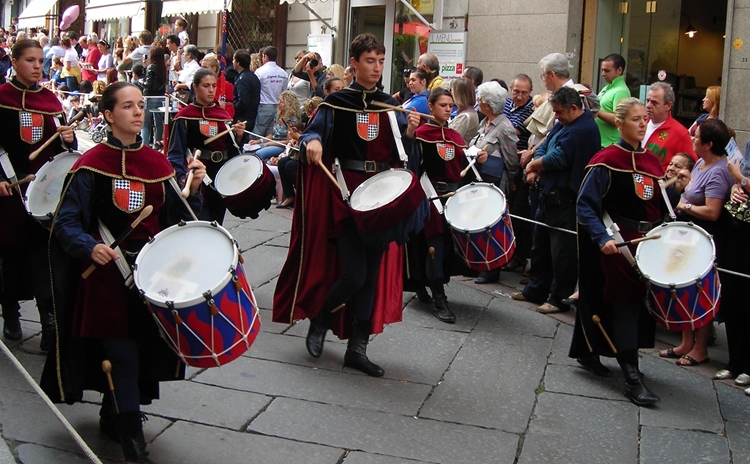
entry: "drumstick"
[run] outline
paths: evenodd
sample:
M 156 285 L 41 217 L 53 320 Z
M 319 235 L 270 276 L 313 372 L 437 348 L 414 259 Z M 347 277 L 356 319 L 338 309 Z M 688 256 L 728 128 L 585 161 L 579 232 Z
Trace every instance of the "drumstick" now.
M 441 195 L 433 197 L 428 198 L 428 201 L 431 201 L 439 199 L 449 198 L 455 195 L 455 192 L 448 192 L 448 193 Z
M 601 323 L 601 321 L 598 315 L 593 315 L 592 318 L 593 322 L 598 326 L 607 343 L 614 354 L 617 354 L 617 351 L 611 340 L 607 334 Z
M 413 112 L 411 111 L 398 106 L 391 105 L 386 103 L 375 101 L 370 102 L 371 105 L 395 111 L 403 112 L 408 114 Z M 429 119 L 435 120 L 435 117 L 432 115 L 423 113 L 415 112 L 420 116 Z
M 189 104 L 183 101 L 173 94 L 169 93 L 166 93 L 166 97 L 167 96 L 172 99 L 173 99 L 182 104 L 185 106 L 189 106 L 187 105 Z M 168 110 L 168 108 L 165 109 Z
M 647 236 L 630 240 L 618 243 L 615 244 L 616 247 L 621 247 L 626 246 L 630 244 L 636 244 L 642 242 L 661 238 L 661 234 L 655 234 L 651 236 Z
M 146 205 L 141 212 L 137 218 L 132 222 L 130 226 L 121 233 L 109 247 L 114 250 L 116 248 L 124 241 L 139 223 L 147 217 L 153 212 L 153 205 Z M 93 273 L 97 266 L 97 263 L 92 263 L 86 270 L 82 275 L 82 278 L 85 279 Z
M 9 185 L 10 188 L 15 188 L 19 186 L 23 185 L 32 181 L 35 179 L 35 175 L 31 174 L 24 178 Z
M 181 193 L 182 193 L 181 189 L 178 184 L 176 178 L 173 176 L 168 179 L 170 185 L 177 194 L 178 197 L 186 208 L 190 214 L 194 221 L 198 221 L 199 220 L 197 216 L 187 201 L 187 199 L 183 197 Z
M 336 179 L 324 164 L 321 159 L 317 164 L 321 168 L 322 168 L 325 173 L 328 177 L 336 186 L 341 191 L 341 187 Z
M 664 180 L 659 180 L 659 184 L 664 188 L 666 188 L 672 185 L 677 182 L 678 178 L 678 176 L 677 176 L 672 177 L 672 178 Z
M 476 158 L 473 158 L 469 163 L 466 168 L 463 169 L 460 173 L 460 177 L 465 177 L 465 176 L 472 167 L 476 161 Z
M 119 415 L 119 408 L 117 404 L 115 393 L 114 385 L 111 374 L 112 366 L 110 360 L 103 360 L 102 363 L 102 369 L 106 376 L 108 385 L 112 398 L 113 406 L 114 404 L 115 413 Z
M 331 309 L 331 314 L 333 314 L 339 311 L 345 307 L 346 305 L 347 304 L 343 303 L 342 304 L 332 310 Z
M 290 149 L 299 151 L 299 148 L 294 146 L 283 144 L 282 144 L 278 141 L 260 135 L 255 133 L 248 130 L 245 130 L 244 132 L 264 140 L 277 143 L 280 145 Z
M 188 198 L 190 194 L 190 185 L 192 182 L 194 175 L 195 168 L 191 168 L 189 172 L 186 179 L 184 188 L 181 193 L 184 198 Z M 201 154 L 201 150 L 197 148 L 194 154 L 193 161 L 199 159 Z
M 29 155 L 29 160 L 33 160 L 45 149 L 59 136 L 61 136 L 59 132 L 55 132 L 55 134 L 51 137 L 42 145 L 37 149 Z M 83 113 L 79 113 L 73 120 L 71 120 L 72 124 L 66 127 L 74 129 L 78 125 L 78 121 L 75 120 L 84 114 Z M 59 126 L 61 127 L 65 127 L 67 126 Z
M 226 130 L 211 137 L 207 139 L 203 142 L 204 146 L 213 142 L 214 141 L 219 139 L 225 135 L 232 131 L 234 126 L 230 126 L 230 127 L 226 129 Z M 242 123 L 245 124 L 244 120 Z

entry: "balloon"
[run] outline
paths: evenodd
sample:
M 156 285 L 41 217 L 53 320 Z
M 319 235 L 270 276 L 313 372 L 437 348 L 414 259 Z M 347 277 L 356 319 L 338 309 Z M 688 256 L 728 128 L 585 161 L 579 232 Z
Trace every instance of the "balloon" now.
M 61 17 L 60 29 L 65 30 L 76 20 L 80 13 L 79 5 L 73 5 L 65 10 Z

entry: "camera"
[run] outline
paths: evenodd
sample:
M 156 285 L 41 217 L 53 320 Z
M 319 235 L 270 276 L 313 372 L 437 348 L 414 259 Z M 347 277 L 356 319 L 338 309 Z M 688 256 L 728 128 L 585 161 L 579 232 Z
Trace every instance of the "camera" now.
M 309 61 L 309 63 L 311 68 L 317 67 L 319 65 L 319 61 L 316 59 L 314 58 Z

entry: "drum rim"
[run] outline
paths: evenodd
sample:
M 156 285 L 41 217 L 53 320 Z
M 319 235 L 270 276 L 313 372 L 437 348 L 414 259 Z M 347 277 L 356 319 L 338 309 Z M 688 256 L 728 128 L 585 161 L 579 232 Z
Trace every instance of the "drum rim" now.
M 178 302 L 171 300 L 162 300 L 156 299 L 148 295 L 139 285 L 139 273 L 138 269 L 146 250 L 154 244 L 159 236 L 166 236 L 180 229 L 187 227 L 210 227 L 216 229 L 225 235 L 231 241 L 233 252 L 233 265 L 235 269 L 239 266 L 239 250 L 236 242 L 227 229 L 215 222 L 203 221 L 199 220 L 176 224 L 165 229 L 156 234 L 139 252 L 134 264 L 132 273 L 134 285 L 142 296 L 150 303 L 162 308 L 169 309 L 167 302 L 171 303 L 174 309 L 183 309 L 193 307 L 201 303 L 205 303 L 206 299 L 202 296 L 204 292 L 210 291 L 212 295 L 216 295 L 219 291 L 225 287 L 234 276 L 228 269 L 218 284 L 211 288 L 205 290 L 200 294 L 192 299 Z
M 243 192 L 248 188 L 253 185 L 259 179 L 263 176 L 264 170 L 263 168 L 265 163 L 257 155 L 250 153 L 245 153 L 240 155 L 232 157 L 225 162 L 217 172 L 214 179 L 214 187 L 219 194 L 225 197 L 229 197 L 241 194 Z M 249 185 L 243 190 L 239 192 L 231 194 L 226 194 L 221 192 L 220 181 L 221 173 L 234 161 L 245 157 L 255 158 L 258 162 L 260 164 L 260 168 L 257 176 L 250 185 Z
M 451 228 L 457 231 L 467 233 L 481 233 L 493 227 L 499 223 L 509 214 L 508 210 L 507 199 L 501 189 L 492 183 L 482 182 L 473 182 L 456 189 L 456 195 L 449 198 L 444 206 L 444 216 L 446 221 Z M 504 212 L 498 219 L 482 228 L 476 229 L 459 228 L 450 221 L 447 214 L 448 207 L 452 200 L 457 197 L 459 191 L 461 190 L 475 185 L 488 186 L 498 191 L 502 197 L 506 207 Z
M 642 272 L 638 263 L 642 248 L 645 249 L 644 242 L 639 243 L 636 249 L 635 260 L 636 266 L 643 277 L 652 284 L 667 288 L 684 288 L 695 284 L 696 280 L 700 280 L 706 277 L 716 265 L 716 247 L 712 235 L 708 233 L 705 229 L 692 222 L 671 222 L 664 223 L 659 226 L 652 229 L 645 236 L 650 236 L 657 233 L 664 228 L 678 226 L 695 228 L 706 237 L 708 238 L 712 248 L 712 259 L 707 268 L 704 269 L 702 273 L 691 280 L 679 283 L 669 283 L 657 280 Z
M 374 211 L 373 209 L 369 210 L 359 210 L 354 208 L 351 204 L 353 199 L 358 191 L 361 191 L 367 185 L 374 183 L 375 181 L 373 180 L 386 173 L 397 172 L 404 172 L 409 174 L 412 182 L 406 190 L 387 203 L 382 204 L 379 208 L 381 208 L 389 205 L 395 201 L 409 189 L 413 183 L 416 176 L 412 171 L 402 168 L 392 168 L 388 170 L 378 173 L 370 177 L 358 185 L 351 194 L 347 200 L 347 202 L 352 210 L 362 213 Z
M 52 165 L 56 160 L 64 158 L 70 155 L 74 155 L 80 158 L 83 154 L 76 150 L 71 151 L 67 151 L 56 154 L 51 159 L 46 162 L 37 170 L 35 178 L 30 182 L 23 197 L 23 202 L 26 210 L 31 217 L 41 222 L 51 220 L 49 215 L 55 213 L 62 197 L 62 192 L 65 188 L 64 184 L 61 192 L 61 196 L 53 210 L 42 214 L 31 211 L 29 201 L 30 195 L 33 191 L 35 185 L 38 185 L 37 179 L 44 173 L 45 169 Z M 68 170 L 65 174 L 67 177 Z

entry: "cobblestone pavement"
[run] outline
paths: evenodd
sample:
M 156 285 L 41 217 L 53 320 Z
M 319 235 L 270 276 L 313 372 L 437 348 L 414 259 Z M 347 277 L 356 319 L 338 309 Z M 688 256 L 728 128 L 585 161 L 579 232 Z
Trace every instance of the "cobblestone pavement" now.
M 643 353 L 641 362 L 648 384 L 663 399 L 655 408 L 638 408 L 622 396 L 622 377 L 613 359 L 604 361 L 615 373 L 609 380 L 592 376 L 567 357 L 573 313 L 547 316 L 535 312 L 532 305 L 511 300 L 508 295 L 519 287 L 520 273 L 503 273 L 500 284 L 479 286 L 467 279 L 454 279 L 447 289 L 450 305 L 458 317 L 455 325 L 442 324 L 410 293 L 404 294 L 403 322 L 389 326 L 369 344 L 368 355 L 386 370 L 385 378 L 372 378 L 343 367 L 344 343 L 330 336 L 321 359 L 311 359 L 304 348 L 307 320 L 289 326 L 271 322 L 270 308 L 276 278 L 287 253 L 291 211 L 272 209 L 253 222 L 230 218 L 225 225 L 241 245 L 250 282 L 257 298 L 264 327 L 253 346 L 241 358 L 220 368 L 188 369 L 188 381 L 162 384 L 162 399 L 145 408 L 150 419 L 144 424 L 152 460 L 159 463 L 327 463 L 331 464 L 436 463 L 750 463 L 750 399 L 730 381 L 712 381 L 711 376 L 726 360 L 726 338 L 720 325 L 717 345 L 709 351 L 713 363 L 686 369 L 655 356 L 655 349 Z M 5 356 L 0 356 L 0 463 L 86 463 L 83 453 Z M 119 446 L 98 433 L 99 395 L 90 393 L 85 403 L 59 408 L 104 462 L 115 462 L 120 455 Z M 18 343 L 5 341 L 34 378 L 39 379 L 45 356 L 39 351 L 40 326 L 32 301 L 22 307 L 24 339 Z M 659 348 L 678 343 L 677 334 L 658 331 Z

